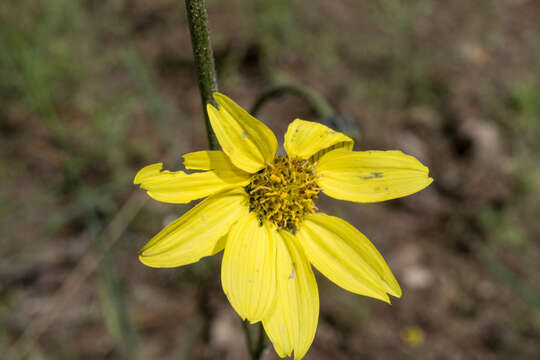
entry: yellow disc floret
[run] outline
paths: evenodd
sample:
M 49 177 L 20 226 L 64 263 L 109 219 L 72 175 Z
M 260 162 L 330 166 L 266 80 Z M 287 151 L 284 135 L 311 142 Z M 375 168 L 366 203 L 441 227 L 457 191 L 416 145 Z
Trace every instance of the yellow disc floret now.
M 290 231 L 294 234 L 299 227 L 305 215 L 316 212 L 315 202 L 321 189 L 317 185 L 312 165 L 309 161 L 298 158 L 276 157 L 272 163 L 268 163 L 267 167 L 252 176 L 251 181 L 246 188 L 250 198 L 250 211 L 254 211 L 258 215 L 260 222 L 270 221 L 280 228 Z

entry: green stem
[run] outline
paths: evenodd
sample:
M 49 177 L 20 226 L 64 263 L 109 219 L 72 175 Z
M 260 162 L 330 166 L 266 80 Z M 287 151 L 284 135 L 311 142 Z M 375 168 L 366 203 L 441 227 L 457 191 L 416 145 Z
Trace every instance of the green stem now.
M 214 150 L 219 149 L 219 144 L 210 124 L 206 106 L 208 103 L 216 105 L 213 99 L 212 94 L 218 90 L 213 54 L 208 25 L 208 19 L 204 0 L 186 0 L 186 6 L 196 70 L 197 78 L 200 91 L 207 131 L 210 149 Z M 263 327 L 260 322 L 250 329 L 246 324 L 244 327 L 248 344 L 249 351 L 253 360 L 259 360 L 265 347 Z
M 277 98 L 289 93 L 300 97 L 307 101 L 316 113 L 319 118 L 326 118 L 334 115 L 335 111 L 322 96 L 310 89 L 296 85 L 281 85 L 269 89 L 260 95 L 250 112 L 254 116 L 266 102 L 274 98 Z
M 245 321 L 243 323 L 243 327 L 246 337 L 249 352 L 252 360 L 259 360 L 261 357 L 266 345 L 265 340 L 264 330 L 261 322 L 254 324 L 250 325 L 249 322 Z
M 185 0 L 186 6 L 195 64 L 198 83 L 200 91 L 208 138 L 210 149 L 214 150 L 219 149 L 219 144 L 215 135 L 211 127 L 206 107 L 208 103 L 215 104 L 213 99 L 212 94 L 218 90 L 212 47 L 211 45 L 207 14 L 204 0 Z

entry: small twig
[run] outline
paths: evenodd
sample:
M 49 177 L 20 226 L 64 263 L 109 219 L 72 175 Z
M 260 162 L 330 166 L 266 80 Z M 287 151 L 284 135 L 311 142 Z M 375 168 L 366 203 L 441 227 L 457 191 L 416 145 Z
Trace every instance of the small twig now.
M 261 107 L 268 101 L 282 96 L 288 94 L 296 95 L 307 101 L 316 113 L 319 118 L 326 118 L 332 116 L 335 112 L 325 99 L 316 92 L 308 88 L 296 85 L 281 85 L 269 89 L 261 94 L 251 109 L 250 113 L 255 116 L 259 112 Z
M 250 113 L 255 117 L 265 104 L 271 100 L 287 95 L 294 95 L 299 97 L 306 101 L 311 107 L 318 117 L 317 121 L 337 131 L 341 132 L 354 139 L 355 143 L 359 143 L 361 139 L 361 132 L 354 120 L 347 115 L 336 113 L 335 109 L 319 94 L 315 91 L 311 89 L 297 85 L 280 85 L 269 89 L 260 95 L 251 109 Z

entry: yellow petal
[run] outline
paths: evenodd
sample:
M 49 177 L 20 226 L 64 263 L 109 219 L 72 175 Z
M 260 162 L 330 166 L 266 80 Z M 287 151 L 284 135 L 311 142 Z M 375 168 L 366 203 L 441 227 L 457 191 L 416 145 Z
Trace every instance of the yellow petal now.
M 406 155 L 399 151 L 370 151 L 356 152 L 339 149 L 328 153 L 321 158 L 315 168 L 316 173 L 319 177 L 317 182 L 326 194 L 337 199 L 366 203 L 388 200 L 409 195 L 424 189 L 434 180 L 428 176 L 429 169 L 412 156 Z
M 294 359 L 300 359 L 305 355 L 314 339 L 318 320 L 319 308 L 318 287 L 313 272 L 302 247 L 294 236 L 284 231 L 274 232 L 277 236 L 277 297 L 273 307 L 269 313 L 263 320 L 263 326 L 276 351 L 280 357 L 290 356 L 294 350 Z
M 354 227 L 342 219 L 321 213 L 316 213 L 306 217 L 297 235 L 305 250 L 310 261 L 319 271 L 336 284 L 351 292 L 379 299 L 386 302 L 390 302 L 387 293 L 397 297 L 401 297 L 401 290 L 395 278 L 381 255 L 367 238 Z
M 284 146 L 287 153 L 290 157 L 298 157 L 307 159 L 326 149 L 331 148 L 343 147 L 348 150 L 352 150 L 354 142 L 351 138 L 339 132 L 333 130 L 326 126 L 319 123 L 296 119 L 290 124 L 286 133 Z
M 234 166 L 227 155 L 223 151 L 215 150 L 210 151 L 200 151 L 189 153 L 183 155 L 184 162 L 184 166 L 186 169 L 201 170 L 214 170 L 233 171 L 237 171 L 242 174 L 243 173 L 248 174 Z
M 222 250 L 225 244 L 225 237 L 234 223 L 242 216 L 249 212 L 247 195 L 243 190 L 239 189 L 216 195 L 204 200 L 190 210 L 181 217 L 166 227 L 147 243 L 141 251 L 139 258 L 144 264 L 153 267 L 175 267 L 196 262 L 203 257 L 212 255 Z
M 206 105 L 212 127 L 223 150 L 227 154 L 234 165 L 243 170 L 250 173 L 254 173 L 261 169 L 274 158 L 277 147 L 277 139 L 271 130 L 261 122 L 253 117 L 230 99 L 224 95 L 219 93 L 214 93 L 214 98 L 219 106 L 219 110 L 210 104 Z
M 145 167 L 139 171 L 134 180 L 134 184 L 140 184 L 140 187 L 147 190 L 149 196 L 156 200 L 171 203 L 184 203 L 226 190 L 247 185 L 249 182 L 249 174 L 235 168 L 189 174 L 182 171 L 178 171 L 172 172 L 167 170 L 161 171 L 163 164 L 157 163 Z
M 260 225 L 256 215 L 251 213 L 239 219 L 237 223 L 233 226 L 228 236 L 222 263 L 222 269 L 221 276 L 223 289 L 232 306 L 243 319 L 247 319 L 253 323 L 261 320 L 269 310 L 275 296 L 276 280 L 275 268 L 276 264 L 276 242 L 271 234 L 271 230 L 268 224 Z

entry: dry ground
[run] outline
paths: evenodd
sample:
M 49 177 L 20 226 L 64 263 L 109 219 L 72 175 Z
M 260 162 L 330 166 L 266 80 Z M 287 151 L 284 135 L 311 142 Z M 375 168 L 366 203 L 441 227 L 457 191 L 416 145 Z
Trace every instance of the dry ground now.
M 262 91 L 276 84 L 300 84 L 321 93 L 337 111 L 353 119 L 361 136 L 356 149 L 399 149 L 413 155 L 429 166 L 435 182 L 425 191 L 403 199 L 364 206 L 323 198 L 322 208 L 350 221 L 369 237 L 385 257 L 405 292 L 392 306 L 345 292 L 319 276 L 321 311 L 317 336 L 306 359 L 532 359 L 540 357 L 539 198 L 540 74 L 540 2 L 532 0 L 437 1 L 433 0 L 257 1 L 207 1 L 221 90 L 249 109 Z M 155 270 L 138 263 L 137 250 L 166 223 L 189 208 L 149 201 L 130 184 L 137 169 L 149 163 L 165 161 L 171 169 L 179 169 L 181 153 L 207 148 L 183 2 L 170 0 L 48 1 L 0 2 L 0 309 L 0 358 L 62 359 L 247 359 L 240 321 L 227 302 L 219 283 L 219 256 L 181 269 Z M 282 137 L 288 123 L 296 117 L 316 121 L 316 114 L 300 98 L 286 97 L 266 105 L 259 116 Z M 271 350 L 264 358 L 277 358 Z

